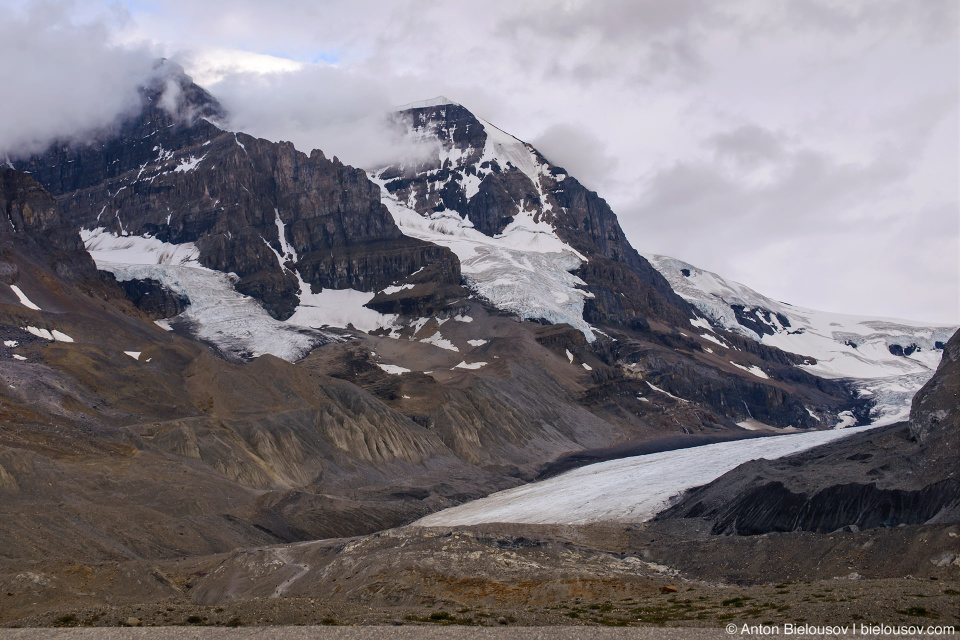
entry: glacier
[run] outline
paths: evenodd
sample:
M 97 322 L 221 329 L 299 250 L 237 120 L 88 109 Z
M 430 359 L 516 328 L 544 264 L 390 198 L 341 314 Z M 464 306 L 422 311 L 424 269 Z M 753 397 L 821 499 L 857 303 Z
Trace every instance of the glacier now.
M 825 378 L 849 380 L 861 397 L 869 397 L 876 402 L 870 417 L 874 424 L 887 424 L 906 419 L 913 395 L 933 375 L 942 357 L 936 343 L 945 344 L 958 327 L 935 326 L 915 321 L 859 316 L 812 310 L 773 300 L 741 284 L 677 259 L 646 253 L 645 258 L 665 277 L 676 293 L 692 304 L 703 317 L 690 322 L 696 327 L 710 332 L 712 325 L 788 352 L 814 358 L 817 363 L 800 365 L 806 371 Z M 755 327 L 766 329 L 759 332 L 738 322 L 735 306 L 743 307 L 741 314 L 749 315 Z M 907 355 L 895 355 L 890 349 L 898 347 L 915 347 Z M 701 336 L 727 349 L 721 340 L 707 333 Z
M 840 439 L 876 427 L 876 425 L 838 430 L 818 431 L 734 441 L 631 457 L 588 465 L 545 480 L 495 493 L 487 497 L 434 513 L 414 522 L 415 526 L 459 526 L 499 522 L 535 524 L 585 524 L 602 521 L 636 523 L 648 520 L 667 507 L 673 498 L 690 488 L 706 484 L 743 463 L 760 458 L 775 459 Z
M 174 328 L 180 328 L 202 340 L 217 346 L 222 352 L 241 358 L 270 354 L 292 362 L 301 358 L 317 345 L 336 340 L 333 336 L 309 326 L 310 321 L 317 321 L 316 317 L 303 318 L 296 322 L 282 322 L 269 315 L 256 300 L 235 291 L 236 276 L 204 267 L 198 262 L 199 251 L 193 243 L 170 244 L 151 237 L 130 235 L 122 237 L 99 228 L 81 230 L 81 238 L 100 270 L 112 272 L 118 280 L 153 279 L 172 291 L 188 298 L 191 302 L 184 312 L 163 323 Z M 339 292 L 331 292 L 335 299 L 329 308 L 342 313 L 336 303 L 343 294 Z M 311 304 L 318 304 L 315 293 Z
M 424 217 L 398 200 L 386 190 L 382 188 L 382 201 L 387 207 L 401 231 L 406 235 L 449 248 L 460 259 L 462 275 L 470 289 L 497 308 L 525 319 L 543 319 L 552 323 L 567 323 L 584 333 L 589 341 L 595 340 L 591 326 L 583 318 L 584 299 L 593 295 L 579 287 L 586 284 L 571 272 L 581 265 L 582 257 L 554 236 L 518 227 L 497 237 L 490 237 L 474 229 L 470 221 L 449 210 Z

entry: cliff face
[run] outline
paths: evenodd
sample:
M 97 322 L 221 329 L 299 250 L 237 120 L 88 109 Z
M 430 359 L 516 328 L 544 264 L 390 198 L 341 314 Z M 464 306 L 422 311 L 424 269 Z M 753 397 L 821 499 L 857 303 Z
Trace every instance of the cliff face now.
M 239 275 L 237 290 L 258 299 L 275 318 L 286 319 L 296 309 L 299 286 L 296 271 L 310 287 L 377 291 L 429 265 L 436 282 L 459 285 L 459 263 L 449 251 L 402 235 L 380 200 L 380 191 L 361 171 L 325 157 L 319 150 L 305 155 L 286 142 L 274 143 L 242 134 L 226 133 L 210 121 L 224 115 L 218 102 L 175 67 L 142 91 L 144 107 L 139 115 L 85 145 L 54 145 L 45 154 L 15 161 L 17 168 L 29 173 L 56 196 L 66 216 L 77 228 L 104 228 L 119 235 L 150 235 L 168 243 L 196 243 L 203 266 Z
M 0 172 L 0 214 L 3 218 L 0 222 L 0 239 L 4 260 L 0 265 L 0 281 L 13 285 L 19 277 L 19 262 L 24 251 L 43 262 L 63 278 L 73 281 L 96 278 L 96 267 L 84 248 L 78 233 L 65 219 L 55 199 L 36 180 L 18 171 L 2 168 Z
M 911 433 L 917 440 L 948 452 L 960 450 L 960 331 L 944 345 L 942 359 L 934 376 L 918 391 L 912 403 L 909 422 Z

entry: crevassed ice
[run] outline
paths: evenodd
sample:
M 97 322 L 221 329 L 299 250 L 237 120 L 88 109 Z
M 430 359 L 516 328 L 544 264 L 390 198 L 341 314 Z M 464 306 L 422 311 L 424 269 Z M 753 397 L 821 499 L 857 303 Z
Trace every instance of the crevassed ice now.
M 498 308 L 526 319 L 544 319 L 552 323 L 567 323 L 579 330 L 591 341 L 595 339 L 590 326 L 583 318 L 584 299 L 593 295 L 580 288 L 585 282 L 571 273 L 582 263 L 582 259 L 554 235 L 519 228 L 494 238 L 484 235 L 453 211 L 446 211 L 428 218 L 421 216 L 382 188 L 382 199 L 403 234 L 449 248 L 459 258 L 463 277 L 471 289 Z
M 99 269 L 110 271 L 120 280 L 155 279 L 171 290 L 188 298 L 191 304 L 173 322 L 188 329 L 200 339 L 214 344 L 224 352 L 239 356 L 254 356 L 269 354 L 291 361 L 299 359 L 315 346 L 331 339 L 329 335 L 311 329 L 312 323 L 331 319 L 308 309 L 298 309 L 301 318 L 281 322 L 270 316 L 255 299 L 239 294 L 234 287 L 236 276 L 205 268 L 197 260 L 199 252 L 191 242 L 177 245 L 142 236 L 118 236 L 103 229 L 82 230 L 81 236 Z M 344 311 L 337 303 L 362 304 L 363 296 L 372 295 L 356 292 L 359 296 L 342 301 L 344 292 L 328 291 L 328 295 L 337 299 L 325 307 Z M 320 305 L 322 294 L 309 294 L 311 304 Z
M 840 314 L 803 308 L 775 301 L 741 284 L 673 258 L 651 254 L 645 256 L 664 276 L 676 292 L 690 303 L 706 318 L 730 331 L 785 351 L 815 358 L 817 363 L 800 367 L 822 377 L 851 379 L 862 396 L 870 396 L 877 402 L 871 417 L 874 423 L 891 423 L 908 417 L 912 396 L 932 375 L 940 361 L 941 352 L 934 347 L 937 341 L 945 343 L 957 328 L 934 326 L 921 322 Z M 738 323 L 732 305 L 742 305 L 746 310 L 761 308 L 786 317 L 790 326 L 783 326 L 776 316 L 771 317 L 769 324 L 774 333 L 761 335 Z M 913 344 L 921 348 L 909 356 L 894 356 L 888 348 L 895 343 L 903 347 Z M 725 347 L 721 341 L 704 333 L 704 338 Z M 697 320 L 695 326 L 706 328 L 704 320 Z M 767 322 L 758 314 L 757 322 Z

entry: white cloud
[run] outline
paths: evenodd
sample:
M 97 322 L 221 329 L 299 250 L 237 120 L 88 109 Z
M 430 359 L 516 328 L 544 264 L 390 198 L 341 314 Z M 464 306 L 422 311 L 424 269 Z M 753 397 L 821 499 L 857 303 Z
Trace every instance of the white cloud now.
M 416 157 L 418 150 L 406 136 L 406 129 L 392 125 L 389 116 L 393 114 L 394 108 L 383 88 L 363 76 L 326 64 L 310 64 L 295 70 L 267 74 L 255 72 L 225 74 L 209 88 L 221 101 L 228 113 L 230 128 L 273 140 L 291 140 L 301 150 L 321 149 L 329 156 L 337 156 L 346 163 L 366 168 L 378 167 Z
M 584 184 L 593 189 L 601 188 L 618 166 L 618 159 L 608 154 L 603 141 L 588 131 L 565 123 L 558 123 L 550 126 L 537 137 L 529 142 L 543 154 L 550 162 L 564 168 Z
M 111 34 L 121 16 L 99 16 L 78 24 L 71 22 L 62 3 L 36 2 L 18 10 L 16 6 L 6 7 L 0 26 L 0 81 L 4 96 L 0 110 L 0 153 L 17 154 L 41 150 L 55 138 L 79 138 L 110 124 L 118 114 L 131 111 L 140 105 L 136 87 L 151 73 L 156 56 L 146 47 L 119 47 L 110 45 Z

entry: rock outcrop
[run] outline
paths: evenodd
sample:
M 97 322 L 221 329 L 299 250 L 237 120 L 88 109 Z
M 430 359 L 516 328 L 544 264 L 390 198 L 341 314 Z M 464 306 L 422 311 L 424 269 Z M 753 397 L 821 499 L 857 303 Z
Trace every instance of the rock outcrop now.
M 940 365 L 935 374 L 917 393 L 912 404 L 909 423 L 912 436 L 918 441 L 947 451 L 960 449 L 960 331 L 944 344 Z
M 19 277 L 20 269 L 18 262 L 25 258 L 24 253 L 39 259 L 61 276 L 71 281 L 96 278 L 96 267 L 84 248 L 78 232 L 65 220 L 55 198 L 35 180 L 24 173 L 6 168 L 0 168 L 0 212 L 3 216 L 0 226 L 0 244 L 4 257 L 0 265 L 0 279 L 7 284 L 14 284 Z

